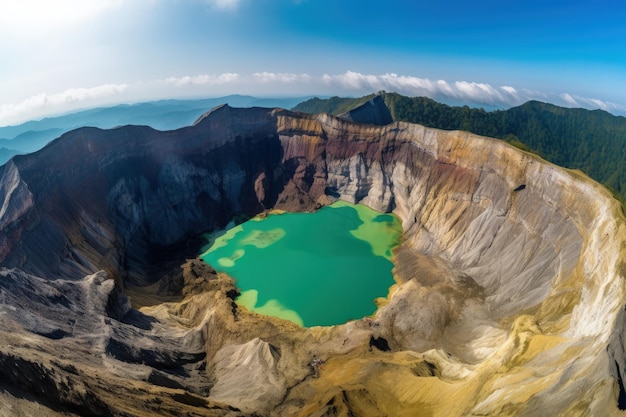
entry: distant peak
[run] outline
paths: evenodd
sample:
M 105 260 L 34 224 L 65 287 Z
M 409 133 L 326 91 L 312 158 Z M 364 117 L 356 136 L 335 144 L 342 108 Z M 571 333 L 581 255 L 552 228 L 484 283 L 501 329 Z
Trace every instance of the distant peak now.
M 210 115 L 216 113 L 221 112 L 219 111 L 229 109 L 231 108 L 227 103 L 223 103 L 214 107 L 205 113 L 200 116 L 193 124 L 193 126 L 197 126 L 199 124 Z
M 386 125 L 393 122 L 393 118 L 389 109 L 385 103 L 382 95 L 376 95 L 371 99 L 359 106 L 337 117 L 342 119 L 359 123 L 378 125 Z

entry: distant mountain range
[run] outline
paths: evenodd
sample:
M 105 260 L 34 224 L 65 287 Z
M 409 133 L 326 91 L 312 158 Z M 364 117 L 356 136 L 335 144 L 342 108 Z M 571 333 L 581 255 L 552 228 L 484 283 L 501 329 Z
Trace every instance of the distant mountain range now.
M 534 101 L 506 110 L 487 111 L 477 108 L 448 106 L 425 97 L 407 97 L 394 93 L 379 93 L 357 98 L 347 98 L 333 97 L 326 99 L 312 98 L 295 106 L 293 110 L 314 114 L 324 112 L 336 115 L 345 114 L 374 100 L 382 98 L 394 121 L 404 121 L 446 130 L 463 130 L 485 136 L 502 139 L 524 150 L 531 151 L 556 164 L 569 168 L 581 170 L 610 189 L 623 203 L 626 199 L 626 118 L 600 110 L 588 110 L 577 108 L 565 108 L 545 103 Z M 368 120 L 357 120 L 364 123 Z
M 260 98 L 249 96 L 232 95 L 223 97 L 207 99 L 185 100 L 166 100 L 85 110 L 56 117 L 51 117 L 36 121 L 31 121 L 15 126 L 0 127 L 0 166 L 14 155 L 33 152 L 40 149 L 52 140 L 73 129 L 86 126 L 104 128 L 109 128 L 125 125 L 146 125 L 158 130 L 172 130 L 193 124 L 200 116 L 213 107 L 226 103 L 234 107 L 280 107 L 288 109 L 308 98 Z
M 28 122 L 15 126 L 0 127 L 0 166 L 14 155 L 37 151 L 52 140 L 73 129 L 85 126 L 108 128 L 124 125 L 146 125 L 158 130 L 172 130 L 193 124 L 200 116 L 213 107 L 226 103 L 234 107 L 279 107 L 307 113 L 327 113 L 344 117 L 359 122 L 378 124 L 394 121 L 405 121 L 446 130 L 463 130 L 490 137 L 502 139 L 525 150 L 534 152 L 552 162 L 565 167 L 581 170 L 611 190 L 623 203 L 626 199 L 626 117 L 612 115 L 604 111 L 566 108 L 534 101 L 506 110 L 488 111 L 467 106 L 449 106 L 425 97 L 407 97 L 394 93 L 384 92 L 357 98 L 261 98 L 237 95 L 208 99 L 186 100 L 166 100 L 94 109 Z

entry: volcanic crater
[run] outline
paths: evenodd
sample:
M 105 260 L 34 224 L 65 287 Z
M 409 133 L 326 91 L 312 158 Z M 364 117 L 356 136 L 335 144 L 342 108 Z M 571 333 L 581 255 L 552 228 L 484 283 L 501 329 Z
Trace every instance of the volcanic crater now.
M 606 190 L 579 172 L 565 170 L 499 141 L 459 131 L 443 131 L 398 121 L 380 126 L 323 115 L 305 115 L 280 109 L 220 107 L 205 114 L 192 126 L 167 133 L 135 125 L 106 130 L 85 127 L 68 133 L 34 154 L 18 156 L 0 168 L 0 338 L 0 398 L 20 413 L 112 415 L 261 415 L 280 416 L 365 415 L 424 416 L 499 415 L 618 415 L 623 404 L 624 332 L 626 225 L 620 206 Z M 335 326 L 304 328 L 277 318 L 252 314 L 232 302 L 238 292 L 231 279 L 198 260 L 199 233 L 223 228 L 234 219 L 247 218 L 269 210 L 312 211 L 339 199 L 395 214 L 402 220 L 403 243 L 394 255 L 396 283 L 373 317 Z

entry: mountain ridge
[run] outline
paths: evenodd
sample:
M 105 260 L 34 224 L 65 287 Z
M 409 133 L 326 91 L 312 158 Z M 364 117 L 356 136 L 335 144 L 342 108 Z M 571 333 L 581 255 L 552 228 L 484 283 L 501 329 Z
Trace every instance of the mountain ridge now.
M 212 416 L 261 415 L 418 415 L 426 409 L 434 416 L 511 415 L 619 415 L 620 381 L 626 368 L 625 330 L 626 219 L 607 191 L 581 173 L 564 169 L 498 140 L 460 131 L 445 131 L 403 122 L 381 125 L 357 123 L 325 114 L 311 115 L 280 109 L 219 107 L 205 114 L 194 126 L 166 132 L 143 126 L 126 126 L 113 129 L 83 128 L 66 133 L 36 153 L 15 157 L 0 169 L 0 337 L 11 346 L 0 345 L 0 371 L 0 379 L 21 395 L 1 397 L 11 406 L 29 409 L 19 398 L 32 398 L 61 412 L 108 415 L 177 415 L 189 413 Z M 193 258 L 194 250 L 173 250 L 199 233 L 222 228 L 235 219 L 278 210 L 311 211 L 337 198 L 397 214 L 403 223 L 404 240 L 396 255 L 396 284 L 373 318 L 330 327 L 305 329 L 279 319 L 252 314 L 232 302 L 238 292 L 232 279 Z M 314 358 L 325 360 L 322 370 Z
M 89 126 L 104 128 L 111 128 L 124 125 L 146 125 L 158 130 L 172 130 L 190 125 L 207 109 L 223 103 L 229 103 L 237 107 L 248 107 L 264 105 L 266 107 L 283 107 L 288 108 L 298 103 L 303 98 L 260 98 L 251 96 L 231 95 L 217 98 L 181 100 L 162 100 L 132 104 L 123 104 L 107 107 L 101 107 L 73 112 L 58 116 L 44 118 L 40 120 L 29 121 L 18 125 L 0 127 L 0 148 L 6 148 L 5 152 L 0 154 L 0 165 L 6 162 L 13 155 L 33 152 L 39 149 L 52 140 L 73 129 Z
M 480 135 L 502 139 L 526 150 L 532 150 L 548 160 L 562 166 L 574 169 L 580 169 L 610 189 L 618 199 L 624 201 L 626 197 L 626 117 L 616 116 L 602 110 L 591 110 L 561 107 L 551 104 L 533 101 L 505 110 L 488 111 L 467 107 L 451 107 L 425 97 L 406 97 L 393 93 L 380 93 L 395 121 L 406 121 L 440 129 L 469 131 Z M 365 96 L 359 99 L 312 99 L 295 106 L 293 110 L 307 112 L 327 112 L 337 115 L 336 108 L 342 111 L 372 96 Z

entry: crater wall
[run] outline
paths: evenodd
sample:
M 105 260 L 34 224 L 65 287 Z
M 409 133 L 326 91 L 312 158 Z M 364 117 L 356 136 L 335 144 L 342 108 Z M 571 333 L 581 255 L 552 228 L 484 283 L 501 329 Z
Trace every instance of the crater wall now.
M 442 131 L 399 122 L 381 126 L 358 124 L 324 115 L 309 116 L 276 109 L 233 109 L 225 105 L 206 114 L 194 126 L 166 133 L 134 125 L 106 131 L 88 128 L 70 132 L 35 154 L 17 157 L 0 169 L 0 263 L 6 285 L 6 314 L 0 316 L 7 328 L 19 329 L 20 311 L 30 311 L 23 336 L 59 340 L 58 349 L 76 342 L 79 368 L 71 372 L 52 361 L 57 348 L 35 348 L 11 335 L 30 371 L 38 356 L 45 379 L 59 388 L 65 379 L 85 382 L 96 368 L 106 372 L 90 392 L 96 405 L 106 403 L 107 375 L 117 393 L 125 392 L 123 380 L 132 381 L 137 399 L 156 386 L 172 402 L 228 415 L 239 411 L 216 405 L 226 402 L 244 412 L 277 415 L 339 415 L 343 414 L 392 415 L 617 415 L 623 397 L 624 343 L 625 222 L 619 204 L 601 187 L 579 172 L 564 170 L 496 140 L 456 131 Z M 233 308 L 231 281 L 193 263 L 180 265 L 195 247 L 183 245 L 199 233 L 223 227 L 237 216 L 251 216 L 268 209 L 311 210 L 339 198 L 397 214 L 403 221 L 404 243 L 396 254 L 396 283 L 372 319 L 329 328 L 303 329 Z M 10 282 L 25 282 L 35 295 L 20 303 L 10 289 Z M 96 311 L 82 316 L 75 310 L 91 308 L 79 299 L 81 294 L 99 294 Z M 252 376 L 271 375 L 271 383 L 255 385 L 254 398 L 246 390 Z M 126 296 L 102 280 L 113 277 L 140 310 L 130 309 Z M 45 400 L 72 404 L 76 396 L 61 391 Z M 130 401 L 108 411 L 115 415 L 140 406 Z M 327 360 L 322 372 L 309 362 L 314 354 Z M 90 327 L 100 329 L 87 348 L 83 343 Z M 67 309 L 78 326 L 68 324 L 59 310 Z M 27 391 L 35 388 L 11 376 L 14 385 Z M 72 288 L 76 299 L 57 295 Z M 236 364 L 223 361 L 236 351 Z

